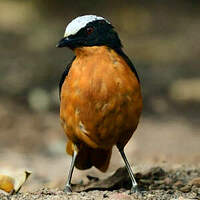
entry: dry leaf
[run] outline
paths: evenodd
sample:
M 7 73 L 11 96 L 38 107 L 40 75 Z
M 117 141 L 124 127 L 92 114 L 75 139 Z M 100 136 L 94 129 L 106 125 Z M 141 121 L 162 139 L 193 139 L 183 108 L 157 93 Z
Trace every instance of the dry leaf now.
M 2 190 L 8 193 L 11 193 L 14 189 L 14 182 L 15 182 L 13 178 L 9 176 L 1 174 L 0 175 L 0 190 Z
M 22 186 L 24 184 L 31 173 L 30 171 L 26 170 L 16 172 L 9 170 L 7 171 L 2 172 L 4 173 L 0 173 L 0 190 L 1 190 L 7 193 L 12 194 L 18 193 Z

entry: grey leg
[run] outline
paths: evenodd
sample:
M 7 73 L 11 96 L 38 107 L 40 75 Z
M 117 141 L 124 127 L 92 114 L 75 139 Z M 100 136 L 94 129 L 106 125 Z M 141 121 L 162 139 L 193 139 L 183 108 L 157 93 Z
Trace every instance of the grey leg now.
M 120 149 L 118 146 L 118 149 L 124 161 L 128 172 L 132 183 L 131 191 L 129 192 L 134 193 L 139 191 L 138 188 L 136 180 L 135 180 L 133 172 L 129 163 L 124 152 L 124 149 Z
M 69 172 L 66 185 L 65 186 L 64 191 L 67 192 L 72 192 L 71 185 L 71 181 L 74 168 L 76 158 L 77 154 L 77 150 L 76 152 L 75 149 L 73 154 L 71 163 Z

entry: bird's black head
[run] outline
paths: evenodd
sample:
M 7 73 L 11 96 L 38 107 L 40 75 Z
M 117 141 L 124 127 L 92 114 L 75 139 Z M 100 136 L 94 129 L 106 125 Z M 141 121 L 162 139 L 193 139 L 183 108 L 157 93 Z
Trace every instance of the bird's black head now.
M 117 48 L 121 48 L 121 43 L 117 33 L 114 29 L 110 22 L 103 18 L 104 17 L 100 17 L 93 15 L 84 15 L 86 16 L 81 16 L 76 18 L 70 22 L 66 28 L 66 29 L 63 40 L 62 38 L 57 45 L 57 47 L 68 47 L 72 49 L 74 49 L 78 47 L 91 46 L 100 46 L 105 45 L 109 47 L 114 49 Z

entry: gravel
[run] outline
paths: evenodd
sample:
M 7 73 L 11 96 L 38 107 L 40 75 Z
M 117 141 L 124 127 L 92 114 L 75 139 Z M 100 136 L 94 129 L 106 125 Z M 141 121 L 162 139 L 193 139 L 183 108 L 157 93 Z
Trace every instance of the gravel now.
M 118 184 L 112 185 L 105 190 L 101 189 L 98 190 L 90 188 L 86 193 L 86 191 L 67 193 L 64 192 L 59 189 L 53 189 L 43 188 L 39 190 L 32 192 L 21 193 L 10 196 L 4 194 L 0 194 L 0 199 L 3 200 L 62 200 L 103 200 L 101 199 L 110 200 L 131 200 L 135 199 L 142 200 L 140 199 L 157 200 L 169 200 L 178 199 L 182 200 L 191 199 L 200 199 L 200 167 L 195 167 L 191 168 L 183 167 L 176 169 L 166 171 L 160 167 L 154 167 L 144 173 L 137 173 L 136 178 L 139 184 L 140 192 L 132 194 L 129 193 L 129 189 L 127 189 L 130 185 L 129 180 L 127 183 L 127 179 L 120 178 Z M 98 181 L 101 181 L 101 185 L 103 180 L 96 180 L 98 185 Z M 75 188 L 79 187 L 76 184 Z

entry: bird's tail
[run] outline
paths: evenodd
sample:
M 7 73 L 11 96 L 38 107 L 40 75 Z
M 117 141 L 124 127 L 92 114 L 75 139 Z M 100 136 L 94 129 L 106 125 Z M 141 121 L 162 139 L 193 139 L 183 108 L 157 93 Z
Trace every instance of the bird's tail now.
M 112 151 L 112 148 L 107 150 L 103 149 L 95 149 L 91 148 L 84 144 L 81 144 L 79 148 L 77 157 L 75 163 L 76 168 L 81 169 L 88 169 L 94 166 L 101 171 L 104 172 L 106 171 L 109 165 Z M 70 141 L 68 141 L 67 146 L 67 150 L 66 148 L 68 154 L 72 155 L 74 150 L 73 148 L 74 144 Z

